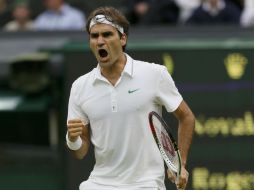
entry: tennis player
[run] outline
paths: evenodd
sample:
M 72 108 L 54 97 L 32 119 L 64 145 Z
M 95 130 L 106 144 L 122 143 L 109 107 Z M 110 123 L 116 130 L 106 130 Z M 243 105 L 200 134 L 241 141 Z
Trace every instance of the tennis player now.
M 191 144 L 194 126 L 194 115 L 178 91 L 173 80 L 165 67 L 160 65 L 136 60 L 125 53 L 128 36 L 129 24 L 125 17 L 119 11 L 112 7 L 100 7 L 93 11 L 88 19 L 86 27 L 89 37 L 90 47 L 99 64 L 93 70 L 77 79 L 72 86 L 69 99 L 68 115 L 66 141 L 70 150 L 72 150 L 78 159 L 82 159 L 87 153 L 91 142 L 94 146 L 96 163 L 88 179 L 80 184 L 80 190 L 166 190 L 164 182 L 165 173 L 163 160 L 149 129 L 148 114 L 151 111 L 161 112 L 163 106 L 179 120 L 178 137 L 178 141 L 182 159 L 182 169 L 180 179 L 176 185 L 177 189 L 185 189 L 188 179 L 188 174 L 186 167 L 188 152 Z

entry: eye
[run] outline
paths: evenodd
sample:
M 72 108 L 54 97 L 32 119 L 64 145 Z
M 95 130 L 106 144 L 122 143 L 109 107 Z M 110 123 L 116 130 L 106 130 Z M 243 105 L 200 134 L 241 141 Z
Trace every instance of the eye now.
M 101 35 L 104 35 L 102 36 L 106 38 L 112 36 L 114 34 L 111 32 L 105 32 Z
M 98 38 L 99 34 L 97 33 L 92 33 L 91 32 L 90 37 L 94 39 L 94 38 Z

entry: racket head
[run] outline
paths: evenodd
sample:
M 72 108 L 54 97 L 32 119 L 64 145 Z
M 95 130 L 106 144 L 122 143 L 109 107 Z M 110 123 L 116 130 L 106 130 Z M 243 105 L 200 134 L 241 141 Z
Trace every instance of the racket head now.
M 172 175 L 174 175 L 178 181 L 181 171 L 181 159 L 177 144 L 172 134 L 168 125 L 167 124 L 159 114 L 153 111 L 149 113 L 149 122 L 151 131 L 153 135 L 155 141 L 165 163 Z

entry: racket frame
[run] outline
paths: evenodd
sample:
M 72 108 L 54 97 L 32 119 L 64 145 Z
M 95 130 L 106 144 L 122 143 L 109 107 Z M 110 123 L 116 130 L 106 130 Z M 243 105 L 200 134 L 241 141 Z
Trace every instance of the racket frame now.
M 166 164 L 170 172 L 176 176 L 176 181 L 178 182 L 180 174 L 181 174 L 181 156 L 179 151 L 178 146 L 172 134 L 168 125 L 158 113 L 154 111 L 151 111 L 149 114 L 149 124 L 155 141 L 164 161 Z M 153 123 L 153 116 L 154 116 L 160 121 L 162 125 L 165 129 L 173 145 L 173 147 L 179 163 L 178 162 L 178 167 L 177 172 L 174 172 L 172 168 L 175 168 L 174 164 L 173 166 L 172 164 L 164 150 L 163 146 L 159 140 L 156 134 L 157 134 L 155 127 Z

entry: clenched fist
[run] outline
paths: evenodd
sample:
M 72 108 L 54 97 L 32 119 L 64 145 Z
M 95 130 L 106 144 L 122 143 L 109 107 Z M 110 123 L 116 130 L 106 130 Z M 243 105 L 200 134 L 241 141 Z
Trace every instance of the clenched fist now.
M 75 142 L 78 138 L 80 136 L 84 136 L 82 137 L 87 138 L 89 134 L 88 131 L 87 123 L 86 125 L 82 120 L 78 119 L 71 119 L 73 120 L 68 120 L 67 126 L 68 136 L 68 137 L 71 142 Z

